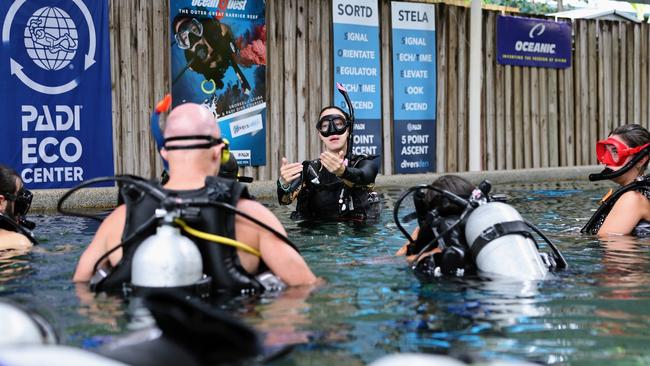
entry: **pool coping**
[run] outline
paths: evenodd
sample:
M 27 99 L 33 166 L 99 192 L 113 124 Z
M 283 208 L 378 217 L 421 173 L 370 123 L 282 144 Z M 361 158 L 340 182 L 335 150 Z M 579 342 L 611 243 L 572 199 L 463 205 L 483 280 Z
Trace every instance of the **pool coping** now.
M 551 168 L 542 168 L 475 172 L 442 173 L 378 176 L 376 180 L 376 187 L 380 190 L 387 187 L 407 187 L 423 183 L 429 183 L 438 177 L 445 174 L 454 174 L 463 177 L 476 184 L 486 178 L 494 184 L 527 184 L 565 182 L 571 182 L 588 183 L 587 177 L 590 173 L 599 172 L 602 168 L 596 165 L 582 166 Z M 66 207 L 71 208 L 110 208 L 115 206 L 117 195 L 117 187 L 108 188 L 87 188 L 71 196 Z M 48 211 L 55 210 L 58 201 L 69 189 L 52 189 L 50 190 L 34 190 L 34 198 L 32 206 L 32 211 Z M 258 198 L 269 199 L 276 198 L 276 181 L 256 181 L 248 185 L 251 193 Z

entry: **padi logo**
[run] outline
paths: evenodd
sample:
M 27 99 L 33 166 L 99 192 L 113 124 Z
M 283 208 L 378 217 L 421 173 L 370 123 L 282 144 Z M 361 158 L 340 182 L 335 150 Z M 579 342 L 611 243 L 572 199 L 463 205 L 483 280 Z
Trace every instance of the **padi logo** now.
M 74 70 L 73 62 L 80 51 L 84 53 L 83 72 L 95 64 L 95 56 L 97 39 L 93 20 L 90 12 L 83 0 L 72 0 L 82 13 L 86 23 L 88 33 L 78 28 L 77 22 L 64 10 L 55 6 L 47 6 L 37 9 L 26 19 L 17 16 L 21 7 L 26 4 L 28 0 L 14 0 L 7 13 L 2 27 L 2 39 L 3 47 L 8 48 L 10 70 L 11 74 L 16 76 L 24 85 L 33 90 L 41 93 L 51 95 L 64 94 L 76 88 L 79 83 L 78 75 L 67 82 L 63 82 L 58 85 L 45 85 L 34 80 L 29 74 L 29 68 L 25 69 L 25 65 L 20 63 L 13 55 L 19 49 L 16 44 L 12 44 L 11 33 L 13 26 L 22 26 L 22 44 L 30 60 L 41 69 L 51 72 L 58 72 L 65 69 Z M 80 50 L 80 36 L 88 35 L 88 49 Z
M 44 69 L 50 71 L 60 70 L 69 64 L 74 57 L 78 47 L 78 33 L 73 20 L 64 10 L 56 7 L 43 7 L 32 14 L 27 23 L 25 30 L 24 44 L 29 56 L 35 64 Z
M 544 33 L 545 29 L 545 25 L 543 23 L 539 23 L 532 27 L 529 33 L 529 38 L 534 38 L 540 36 Z M 537 29 L 537 33 L 535 36 L 535 32 Z
M 422 125 L 420 124 L 415 124 L 409 123 L 408 122 L 407 127 L 408 132 L 417 131 L 423 130 L 422 129 Z
M 199 6 L 213 8 L 217 8 L 221 10 L 225 9 L 230 10 L 245 10 L 247 2 L 247 0 L 192 0 L 192 6 Z

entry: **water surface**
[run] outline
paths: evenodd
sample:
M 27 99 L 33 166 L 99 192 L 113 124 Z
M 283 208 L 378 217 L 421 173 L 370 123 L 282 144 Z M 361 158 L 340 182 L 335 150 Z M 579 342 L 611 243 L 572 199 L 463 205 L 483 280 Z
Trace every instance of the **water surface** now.
M 627 238 L 605 241 L 579 234 L 580 227 L 586 223 L 604 190 L 585 190 L 578 185 L 510 187 L 495 191 L 508 193 L 511 203 L 527 219 L 537 224 L 560 248 L 571 267 L 549 280 L 534 282 L 500 282 L 471 279 L 446 279 L 426 284 L 419 283 L 401 259 L 392 255 L 405 241 L 392 221 L 392 207 L 400 189 L 385 190 L 385 210 L 379 223 L 372 226 L 356 226 L 340 223 L 306 226 L 290 221 L 288 209 L 269 201 L 269 206 L 280 218 L 315 273 L 327 281 L 325 285 L 313 291 L 291 290 L 281 296 L 235 300 L 226 307 L 264 333 L 267 345 L 295 345 L 293 351 L 273 365 L 362 365 L 393 352 L 419 352 L 443 354 L 474 360 L 510 359 L 550 364 L 590 365 L 611 363 L 631 365 L 650 363 L 650 275 L 649 240 Z M 129 306 L 119 299 L 103 295 L 95 296 L 74 286 L 70 281 L 78 257 L 98 226 L 94 221 L 50 215 L 39 215 L 33 218 L 38 224 L 36 235 L 44 241 L 31 254 L 11 260 L 0 258 L 0 295 L 21 300 L 40 308 L 61 332 L 63 343 L 88 348 L 96 347 L 111 337 L 129 332 Z

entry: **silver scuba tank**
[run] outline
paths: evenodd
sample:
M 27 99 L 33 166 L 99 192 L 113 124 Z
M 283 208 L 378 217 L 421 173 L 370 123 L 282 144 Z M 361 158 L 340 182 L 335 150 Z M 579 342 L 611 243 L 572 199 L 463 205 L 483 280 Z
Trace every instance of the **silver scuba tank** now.
M 133 285 L 141 287 L 166 288 L 194 285 L 201 280 L 203 275 L 202 256 L 194 242 L 181 234 L 179 229 L 171 225 L 166 216 L 164 223 L 158 227 L 156 233 L 144 240 L 136 251 L 133 258 L 131 281 Z
M 522 216 L 512 206 L 499 202 L 491 202 L 479 206 L 470 214 L 465 227 L 465 236 L 472 252 L 478 269 L 482 274 L 500 277 L 510 277 L 525 280 L 543 279 L 547 274 L 548 269 L 541 258 L 534 241 L 530 238 L 518 233 L 507 233 L 487 242 L 484 246 L 479 247 L 477 239 L 493 229 L 495 225 L 512 222 L 523 222 Z

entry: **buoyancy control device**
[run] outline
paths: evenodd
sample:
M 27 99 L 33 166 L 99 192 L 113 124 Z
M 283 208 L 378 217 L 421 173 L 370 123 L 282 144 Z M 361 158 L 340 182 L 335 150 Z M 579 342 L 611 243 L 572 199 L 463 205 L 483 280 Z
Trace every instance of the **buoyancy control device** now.
M 412 269 L 421 268 L 417 264 L 422 257 L 437 262 L 429 265 L 430 273 L 437 277 L 443 274 L 456 275 L 464 275 L 467 268 L 476 268 L 478 274 L 490 277 L 506 277 L 524 280 L 544 279 L 549 271 L 567 268 L 567 263 L 557 247 L 540 231 L 532 224 L 524 220 L 517 210 L 503 201 L 503 196 L 490 196 L 491 185 L 484 180 L 469 198 L 463 198 L 451 192 L 429 185 L 419 185 L 408 189 L 397 201 L 393 214 L 396 224 L 408 241 L 407 254 L 417 255 Z M 447 203 L 459 207 L 460 214 L 451 216 L 441 216 L 438 209 L 430 207 L 424 200 L 426 190 L 436 191 L 446 199 Z M 400 211 L 403 200 L 413 193 L 415 211 L 400 218 Z M 421 233 L 416 238 L 412 237 L 401 224 L 417 218 Z M 534 233 L 543 239 L 551 250 L 551 254 L 541 251 L 535 237 Z M 440 248 L 435 255 L 426 256 L 436 248 Z M 431 230 L 424 233 L 423 228 Z

